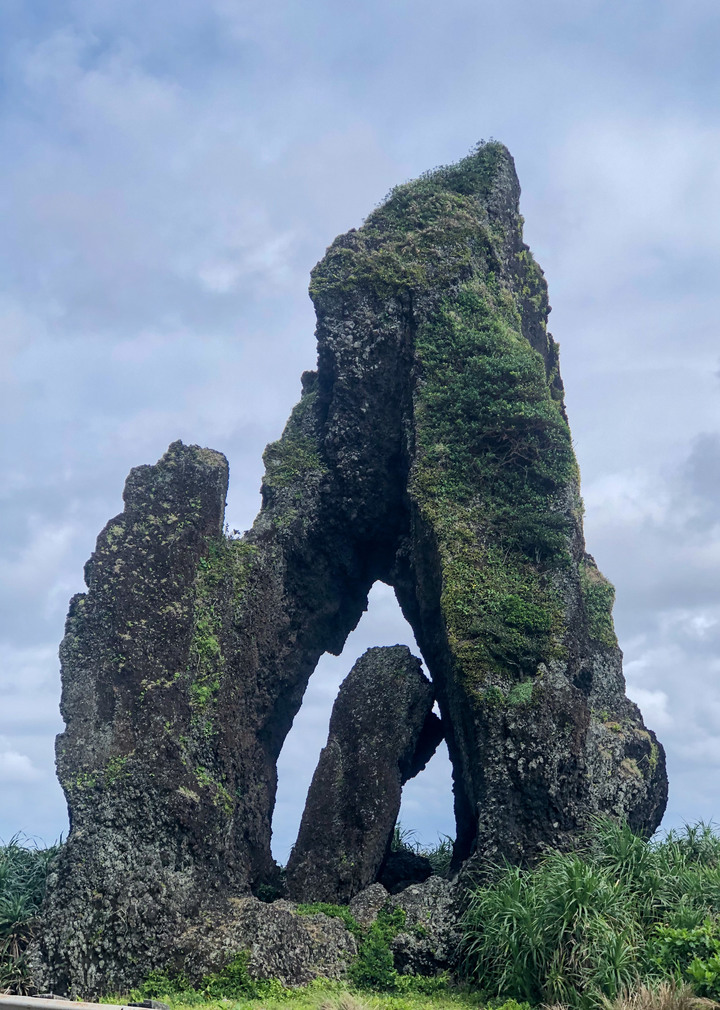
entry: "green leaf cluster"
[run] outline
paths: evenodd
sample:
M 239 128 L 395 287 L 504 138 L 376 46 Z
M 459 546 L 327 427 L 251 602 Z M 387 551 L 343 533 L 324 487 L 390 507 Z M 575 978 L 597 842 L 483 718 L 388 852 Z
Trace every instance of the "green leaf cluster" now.
M 358 956 L 349 969 L 349 978 L 358 988 L 372 990 L 390 992 L 397 989 L 399 976 L 394 966 L 393 954 L 390 945 L 391 941 L 405 927 L 405 910 L 385 908 L 380 910 L 376 918 L 365 932 L 360 942 Z
M 50 865 L 59 848 L 59 844 L 44 849 L 22 843 L 20 836 L 15 836 L 8 844 L 0 846 L 0 990 L 21 993 L 32 991 L 31 973 L 26 957 L 26 949 L 37 930 L 37 918 L 44 898 L 47 878 Z
M 600 820 L 583 849 L 573 854 L 551 852 L 533 869 L 505 866 L 496 870 L 493 880 L 473 887 L 464 919 L 463 970 L 466 978 L 490 994 L 545 1004 L 562 1004 L 583 1009 L 601 1006 L 641 984 L 650 985 L 670 978 L 694 984 L 701 995 L 717 995 L 715 973 L 720 952 L 720 837 L 707 825 L 686 828 L 682 833 L 669 833 L 664 840 L 650 843 L 634 835 L 627 827 Z

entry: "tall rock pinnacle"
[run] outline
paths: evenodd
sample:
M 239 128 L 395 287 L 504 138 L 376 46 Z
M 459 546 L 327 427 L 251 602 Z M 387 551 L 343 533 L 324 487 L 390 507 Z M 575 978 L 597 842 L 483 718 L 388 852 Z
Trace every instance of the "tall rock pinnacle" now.
M 367 649 L 343 682 L 332 710 L 328 741 L 322 753 L 310 787 L 300 830 L 287 865 L 287 889 L 290 898 L 298 901 L 346 903 L 360 891 L 375 883 L 388 855 L 393 832 L 400 808 L 402 785 L 425 768 L 442 738 L 441 720 L 433 713 L 433 687 L 421 671 L 421 663 L 405 646 Z
M 125 988 L 177 957 L 183 923 L 192 917 L 224 914 L 229 898 L 271 883 L 278 873 L 269 851 L 277 759 L 318 659 L 325 650 L 339 655 L 377 579 L 392 585 L 431 675 L 453 767 L 457 835 L 455 859 L 530 861 L 547 846 L 569 847 L 600 812 L 623 820 L 647 835 L 659 825 L 668 793 L 663 751 L 624 692 L 622 661 L 612 623 L 613 590 L 585 550 L 578 474 L 563 403 L 557 346 L 547 330 L 548 305 L 545 278 L 522 239 L 518 181 L 507 149 L 490 142 L 459 163 L 397 188 L 360 228 L 337 238 L 313 272 L 310 290 L 317 314 L 318 368 L 303 375 L 303 394 L 280 439 L 266 448 L 262 512 L 243 540 L 227 540 L 221 530 L 226 471 L 223 456 L 176 442 L 158 464 L 131 472 L 124 513 L 105 528 L 87 570 L 88 593 L 73 601 L 62 650 L 64 734 L 58 739 L 58 767 L 73 826 L 50 887 L 44 948 L 48 988 L 86 993 Z

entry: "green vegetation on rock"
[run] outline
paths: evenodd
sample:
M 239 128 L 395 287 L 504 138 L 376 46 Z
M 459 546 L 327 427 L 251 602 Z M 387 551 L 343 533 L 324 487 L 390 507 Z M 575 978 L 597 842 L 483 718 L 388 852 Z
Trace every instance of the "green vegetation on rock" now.
M 401 909 L 383 908 L 369 927 L 363 929 L 346 906 L 317 902 L 297 905 L 298 913 L 304 915 L 322 914 L 341 919 L 358 941 L 358 957 L 349 967 L 349 979 L 360 989 L 380 991 L 395 991 L 398 987 L 399 976 L 394 966 L 390 942 L 402 929 L 405 924 L 405 912 Z
M 617 646 L 617 639 L 615 633 L 612 615 L 615 593 L 614 587 L 602 574 L 591 560 L 586 559 L 580 566 L 580 586 L 588 621 L 588 631 L 592 638 L 609 647 Z
M 266 468 L 263 483 L 266 488 L 284 488 L 301 483 L 312 474 L 321 475 L 328 471 L 320 455 L 317 442 L 312 432 L 313 421 L 312 416 L 318 393 L 313 391 L 306 393 L 294 408 L 283 432 L 282 438 L 269 444 L 264 451 L 263 458 Z
M 335 241 L 312 275 L 310 290 L 312 300 L 370 290 L 379 298 L 415 291 L 453 279 L 469 266 L 473 253 L 488 242 L 478 231 L 478 212 L 481 198 L 489 193 L 504 152 L 502 145 L 489 142 L 459 163 L 426 173 L 417 180 L 394 188 L 383 203 L 368 217 L 361 230 Z
M 195 618 L 189 658 L 190 694 L 192 704 L 198 713 L 208 709 L 216 699 L 225 667 L 225 661 L 221 643 L 224 620 L 228 610 L 228 597 L 236 603 L 241 600 L 256 550 L 255 546 L 225 535 L 209 541 L 207 555 L 199 560 L 195 588 Z
M 568 540 L 570 529 L 564 501 L 568 494 L 577 499 L 577 472 L 567 423 L 547 381 L 544 363 L 522 335 L 512 314 L 504 310 L 488 288 L 483 292 L 476 282 L 442 305 L 433 322 L 420 329 L 417 340 L 423 375 L 417 396 L 418 460 L 410 484 L 422 515 L 436 534 L 444 572 L 443 613 L 456 651 L 465 661 L 465 674 L 481 684 L 488 671 L 512 671 L 518 676 L 534 673 L 541 659 L 562 654 L 563 609 L 551 574 L 569 565 Z

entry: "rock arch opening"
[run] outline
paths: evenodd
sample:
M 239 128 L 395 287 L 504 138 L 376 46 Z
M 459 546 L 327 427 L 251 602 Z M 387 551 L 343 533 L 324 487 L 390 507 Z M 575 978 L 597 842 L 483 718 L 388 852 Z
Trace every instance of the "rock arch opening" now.
M 377 581 L 370 590 L 367 609 L 357 627 L 350 635 L 341 654 L 336 656 L 325 653 L 310 680 L 301 707 L 285 740 L 278 762 L 278 785 L 272 827 L 272 854 L 280 865 L 286 865 L 297 837 L 310 786 L 322 749 L 326 745 L 331 714 L 341 686 L 358 659 L 370 648 L 407 645 L 414 656 L 421 656 L 412 629 L 401 612 L 392 587 Z M 434 846 L 440 838 L 455 837 L 455 826 L 453 808 L 452 770 L 445 743 L 442 739 L 424 769 L 407 781 L 402 788 L 402 803 L 398 820 L 414 847 L 428 848 Z M 433 710 L 440 715 L 436 702 Z

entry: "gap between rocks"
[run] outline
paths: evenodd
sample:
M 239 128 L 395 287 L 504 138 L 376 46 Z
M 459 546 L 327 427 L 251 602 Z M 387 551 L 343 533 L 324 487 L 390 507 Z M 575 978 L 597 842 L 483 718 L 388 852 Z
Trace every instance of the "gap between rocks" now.
M 410 625 L 403 616 L 392 588 L 377 581 L 370 591 L 367 610 L 356 628 L 350 635 L 340 657 L 324 654 L 311 678 L 300 710 L 286 739 L 278 761 L 278 790 L 273 822 L 272 850 L 274 858 L 282 865 L 286 865 L 291 848 L 296 839 L 311 780 L 322 748 L 326 742 L 331 711 L 341 684 L 357 659 L 370 647 L 406 644 L 414 655 L 421 656 Z M 413 831 L 412 841 L 432 847 L 440 835 L 455 836 L 452 785 L 452 769 L 444 740 L 425 769 L 405 785 L 399 820 L 404 829 Z

